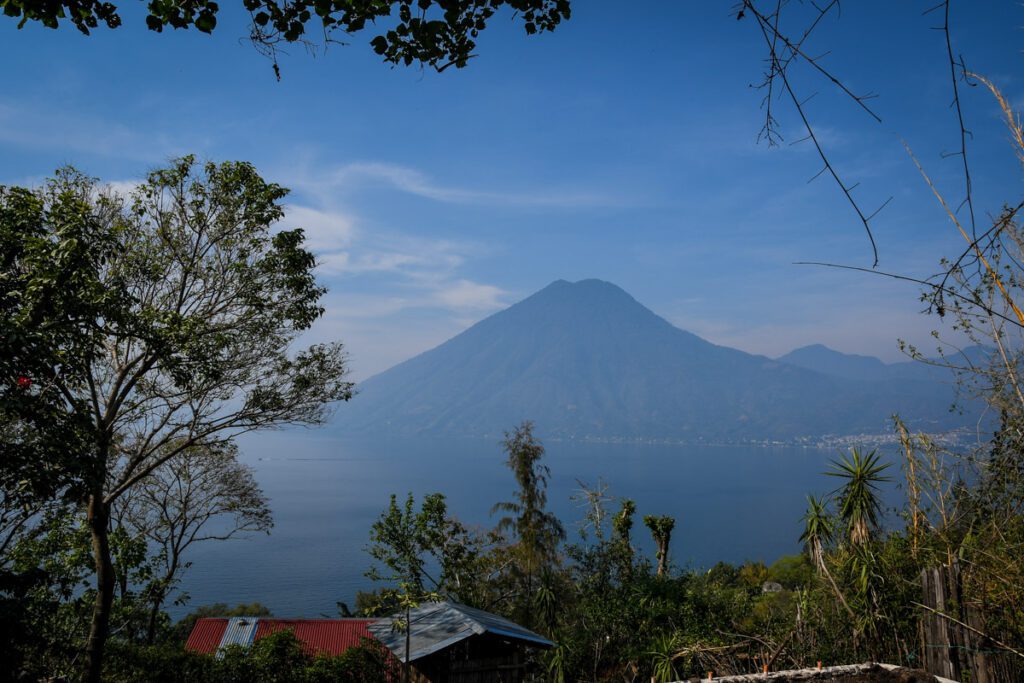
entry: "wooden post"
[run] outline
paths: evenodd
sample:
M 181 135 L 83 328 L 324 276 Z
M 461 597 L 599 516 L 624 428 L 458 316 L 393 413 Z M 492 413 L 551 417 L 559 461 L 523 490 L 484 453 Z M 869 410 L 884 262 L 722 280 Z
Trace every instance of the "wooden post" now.
M 950 564 L 923 570 L 921 576 L 922 604 L 928 612 L 922 617 L 922 630 L 925 649 L 923 659 L 924 669 L 930 673 L 955 680 L 967 678 L 975 683 L 994 683 L 998 681 L 1021 680 L 1022 669 L 1020 659 L 999 645 L 999 634 L 983 635 L 986 631 L 982 617 L 977 608 L 964 600 L 962 579 L 957 560 L 953 560 Z
M 410 658 L 411 636 L 410 607 L 407 601 L 406 608 L 406 621 L 405 625 L 406 629 L 405 648 L 405 657 L 403 675 L 403 683 L 410 683 Z

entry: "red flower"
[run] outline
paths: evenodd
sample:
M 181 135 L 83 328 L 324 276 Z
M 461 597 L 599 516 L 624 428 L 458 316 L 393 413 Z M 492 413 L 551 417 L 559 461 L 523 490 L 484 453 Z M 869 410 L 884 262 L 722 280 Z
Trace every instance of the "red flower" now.
M 32 384 L 31 378 L 27 376 L 19 376 L 17 379 L 17 385 L 19 389 L 26 390 L 30 388 Z

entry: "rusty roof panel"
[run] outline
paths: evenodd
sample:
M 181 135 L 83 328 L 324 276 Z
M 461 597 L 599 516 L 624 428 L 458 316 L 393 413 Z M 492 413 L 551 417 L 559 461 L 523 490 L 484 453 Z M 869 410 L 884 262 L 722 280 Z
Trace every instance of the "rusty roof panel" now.
M 261 618 L 255 632 L 255 641 L 272 633 L 286 629 L 292 630 L 297 639 L 301 641 L 309 652 L 316 654 L 338 655 L 353 647 L 360 645 L 363 638 L 373 638 L 367 627 L 376 620 L 369 619 L 287 619 Z
M 219 647 L 224 634 L 227 629 L 228 623 L 228 618 L 199 618 L 196 623 L 186 643 L 186 650 L 204 654 L 214 654 Z

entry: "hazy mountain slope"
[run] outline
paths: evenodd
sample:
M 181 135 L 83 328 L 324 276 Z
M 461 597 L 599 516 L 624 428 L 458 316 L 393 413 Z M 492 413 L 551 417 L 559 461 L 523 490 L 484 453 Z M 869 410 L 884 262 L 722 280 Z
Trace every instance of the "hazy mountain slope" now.
M 902 382 L 881 391 L 871 382 L 845 379 L 715 345 L 669 324 L 612 284 L 594 279 L 573 283 L 557 281 L 523 301 L 484 320 L 449 341 L 360 384 L 358 397 L 340 410 L 336 422 L 339 430 L 462 435 L 494 435 L 524 419 L 537 420 L 546 434 L 580 438 L 732 440 L 886 430 L 887 417 L 897 410 L 926 428 L 949 424 L 948 399 L 930 383 Z
M 934 357 L 929 363 L 911 360 L 888 364 L 874 357 L 842 353 L 820 344 L 816 344 L 796 349 L 778 358 L 778 361 L 842 379 L 892 383 L 910 380 L 949 386 L 954 382 L 954 374 L 944 365 L 970 366 L 985 367 L 990 362 L 993 349 L 980 346 L 968 346 L 957 352 L 950 351 L 946 358 Z
M 779 361 L 821 373 L 850 379 L 861 380 L 881 379 L 886 377 L 889 366 L 874 357 L 841 353 L 820 344 L 815 344 L 796 349 L 776 359 Z

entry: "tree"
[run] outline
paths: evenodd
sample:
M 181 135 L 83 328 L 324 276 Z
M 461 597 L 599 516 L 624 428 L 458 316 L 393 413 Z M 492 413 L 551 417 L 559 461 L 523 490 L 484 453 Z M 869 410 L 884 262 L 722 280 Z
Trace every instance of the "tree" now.
M 6 579 L 3 591 L 11 595 L 10 606 L 29 593 L 27 583 L 39 595 L 54 595 L 53 586 L 64 584 L 62 563 L 14 561 L 12 553 L 24 556 L 24 544 L 35 544 L 48 535 L 49 521 L 67 517 L 61 498 L 74 505 L 87 496 L 90 459 L 82 454 L 91 452 L 95 441 L 86 392 L 68 391 L 65 387 L 86 387 L 89 366 L 100 354 L 102 334 L 100 320 L 114 320 L 113 310 L 125 302 L 120 288 L 104 286 L 98 274 L 116 251 L 116 241 L 109 229 L 112 213 L 109 203 L 95 204 L 89 194 L 94 183 L 71 169 L 64 169 L 39 192 L 17 187 L 0 187 L 0 338 L 4 340 L 4 353 L 0 353 L 0 448 L 0 481 L 7 524 L 2 562 Z M 4 613 L 20 633 L 32 633 L 33 627 L 19 618 L 33 619 L 31 610 L 18 608 Z
M 251 468 L 237 461 L 237 447 L 232 442 L 213 445 L 199 445 L 184 450 L 158 468 L 120 498 L 112 513 L 114 519 L 133 533 L 143 537 L 157 549 L 162 572 L 153 581 L 147 591 L 151 606 L 147 622 L 146 643 L 153 644 L 161 608 L 182 570 L 191 565 L 182 558 L 194 543 L 215 540 L 227 540 L 241 534 L 253 532 L 269 532 L 273 522 L 266 498 L 254 478 Z M 215 521 L 215 529 L 209 529 L 210 521 Z
M 333 38 L 339 32 L 347 36 L 359 33 L 379 22 L 387 27 L 369 41 L 372 49 L 388 63 L 409 65 L 417 63 L 442 71 L 450 66 L 465 67 L 474 54 L 476 40 L 494 14 L 506 6 L 511 9 L 527 34 L 552 31 L 570 16 L 570 0 L 393 0 L 301 0 L 286 2 L 275 0 L 242 0 L 240 9 L 251 15 L 250 40 L 258 50 L 274 59 L 274 70 L 280 76 L 276 55 L 278 45 L 298 43 L 311 46 L 310 35 L 322 36 L 323 43 L 340 42 Z M 31 21 L 56 29 L 64 20 L 86 35 L 102 25 L 109 29 L 120 28 L 122 21 L 117 5 L 106 0 L 0 0 L 0 8 L 6 16 L 17 19 L 19 29 Z M 170 0 L 165 2 L 150 2 L 145 20 L 148 29 L 160 33 L 164 28 L 185 29 L 192 27 L 204 33 L 212 33 L 217 25 L 219 3 L 207 0 L 196 3 L 182 0 Z
M 807 495 L 808 507 L 803 517 L 804 529 L 799 539 L 804 545 L 805 552 L 819 574 L 826 572 L 824 549 L 832 540 L 834 532 L 832 520 L 823 499 Z
M 92 606 L 96 596 L 91 533 L 78 506 L 66 503 L 48 506 L 34 522 L 30 532 L 22 535 L 6 555 L 5 561 L 22 585 L 22 590 L 15 598 L 22 613 L 16 622 L 21 642 L 14 657 L 1 660 L 17 673 L 17 660 L 22 659 L 21 677 L 32 679 L 76 679 L 80 677 L 81 648 L 88 631 Z M 136 640 L 144 631 L 148 604 L 144 592 L 134 588 L 150 584 L 156 568 L 155 558 L 149 554 L 146 539 L 115 527 L 108 536 L 112 564 L 117 568 L 118 577 L 125 576 L 125 589 L 116 593 L 110 611 L 110 627 L 126 640 Z
M 663 516 L 645 515 L 643 519 L 645 525 L 650 530 L 656 545 L 657 576 L 662 577 L 667 573 L 668 568 L 669 546 L 672 532 L 675 525 L 675 519 L 669 516 Z
M 455 518 L 448 516 L 445 497 L 438 492 L 424 497 L 419 511 L 415 511 L 415 500 L 411 492 L 402 506 L 398 505 L 396 496 L 392 495 L 388 508 L 372 526 L 370 534 L 371 544 L 366 550 L 378 564 L 367 572 L 368 579 L 391 582 L 414 603 L 435 596 L 448 598 L 461 602 L 474 602 L 473 597 L 480 588 L 479 562 L 482 552 L 482 541 Z
M 578 541 L 567 545 L 564 552 L 569 562 L 561 574 L 562 582 L 549 623 L 543 624 L 546 631 L 559 645 L 559 650 L 549 658 L 549 668 L 564 677 L 567 671 L 577 672 L 574 679 L 607 680 L 607 667 L 617 667 L 636 656 L 639 632 L 646 632 L 639 624 L 638 616 L 649 606 L 645 583 L 650 571 L 645 562 L 635 563 L 629 536 L 635 505 L 630 499 L 621 499 L 618 513 L 611 514 L 609 507 L 616 498 L 607 492 L 607 486 L 600 482 L 595 490 L 581 484 L 587 506 Z
M 352 397 L 342 346 L 336 342 L 294 351 L 294 339 L 323 313 L 318 301 L 324 291 L 313 278 L 314 257 L 302 248 L 302 230 L 272 233 L 271 226 L 284 216 L 280 203 L 288 191 L 264 180 L 247 163 L 199 164 L 187 156 L 152 174 L 127 198 L 100 187 L 96 181 L 71 170 L 61 172 L 40 191 L 6 190 L 0 217 L 14 219 L 1 230 L 14 241 L 4 278 L 7 297 L 21 307 L 7 324 L 23 337 L 28 324 L 65 331 L 57 350 L 33 361 L 31 343 L 16 349 L 11 367 L 34 366 L 34 385 L 49 396 L 46 411 L 60 406 L 62 422 L 77 424 L 87 437 L 72 443 L 75 477 L 65 485 L 85 509 L 92 540 L 97 591 L 87 649 L 89 681 L 99 680 L 116 580 L 109 542 L 111 506 L 168 461 L 192 447 L 219 448 L 239 433 L 291 424 L 321 424 L 329 404 Z M 57 306 L 41 304 L 41 293 L 52 288 L 57 267 L 62 282 L 83 289 Z M 63 460 L 39 463 L 42 470 L 62 471 Z M 94 235 L 101 247 L 90 246 Z
M 846 481 L 837 492 L 838 510 L 839 517 L 846 526 L 850 543 L 856 546 L 866 544 L 878 528 L 881 511 L 881 502 L 877 484 L 891 480 L 880 474 L 890 466 L 890 463 L 880 464 L 878 456 L 874 450 L 864 456 L 858 448 L 852 448 L 851 454 L 831 463 L 832 471 L 826 472 L 827 475 L 841 478 Z
M 410 611 L 424 601 L 458 596 L 459 592 L 473 590 L 476 577 L 470 578 L 480 553 L 476 541 L 457 520 L 448 517 L 444 495 L 438 493 L 426 495 L 418 514 L 415 509 L 414 497 L 410 492 L 403 507 L 398 506 L 396 496 L 392 494 L 389 507 L 371 528 L 370 555 L 389 571 L 383 573 L 375 566 L 366 573 L 371 580 L 391 582 L 396 587 L 386 588 L 381 596 L 383 605 L 392 605 L 403 611 L 405 616 L 393 625 L 405 632 L 405 648 L 403 681 L 410 681 L 410 663 L 409 656 L 411 632 Z M 439 566 L 437 577 L 431 574 L 430 564 Z
M 802 519 L 804 528 L 799 539 L 804 545 L 804 550 L 819 576 L 825 576 L 838 600 L 852 617 L 853 613 L 829 570 L 825 553 L 825 548 L 832 542 L 835 532 L 835 526 L 834 521 L 828 510 L 826 500 L 807 495 L 808 507 Z
M 512 533 L 514 540 L 509 548 L 512 589 L 518 615 L 527 625 L 532 625 L 534 593 L 537 587 L 537 576 L 545 569 L 555 566 L 558 560 L 558 548 L 565 535 L 562 524 L 554 514 L 546 510 L 547 497 L 546 492 L 550 469 L 540 462 L 545 452 L 543 445 L 533 436 L 533 422 L 525 421 L 511 432 L 506 432 L 503 446 L 507 456 L 507 465 L 512 471 L 518 486 L 513 501 L 496 503 L 492 509 L 492 514 L 499 511 L 508 513 L 499 520 L 496 528 L 499 533 Z
M 616 552 L 619 568 L 619 574 L 625 579 L 630 578 L 633 572 L 634 556 L 634 549 L 631 542 L 631 531 L 634 523 L 633 518 L 636 511 L 636 505 L 633 500 L 623 498 L 619 512 L 614 515 L 612 522 L 614 551 Z
M 86 395 L 62 391 L 62 385 L 86 385 L 87 368 L 102 348 L 102 331 L 97 321 L 112 318 L 114 310 L 124 304 L 121 288 L 106 287 L 98 275 L 118 247 L 109 226 L 113 213 L 109 203 L 96 204 L 87 196 L 94 183 L 70 169 L 65 169 L 41 191 L 0 186 L 0 337 L 4 344 L 0 359 L 0 430 L 3 434 L 0 483 L 7 506 L 30 508 L 59 496 L 80 498 L 89 463 L 78 455 L 89 448 L 93 437 Z M 53 368 L 61 368 L 60 384 L 53 375 Z
M 87 606 L 87 594 L 79 599 L 76 595 L 87 593 L 89 565 L 88 560 L 88 534 L 69 506 L 53 505 L 42 511 L 28 532 L 16 535 L 3 555 L 0 570 L 4 624 L 4 637 L 0 642 L 0 660 L 8 677 L 47 678 L 55 674 L 66 675 L 72 673 L 66 664 L 73 658 L 76 643 L 80 642 L 81 618 Z

